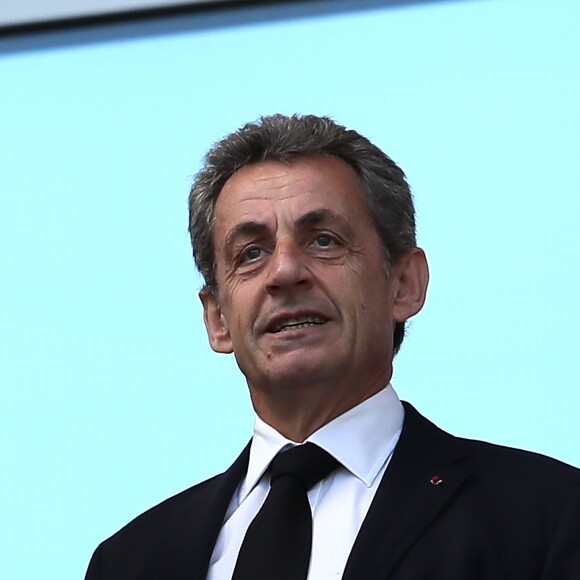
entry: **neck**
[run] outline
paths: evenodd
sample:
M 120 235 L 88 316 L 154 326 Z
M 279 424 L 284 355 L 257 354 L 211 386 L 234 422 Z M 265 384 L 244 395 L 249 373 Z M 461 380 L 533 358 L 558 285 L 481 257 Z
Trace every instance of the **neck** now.
M 318 386 L 307 385 L 282 391 L 261 389 L 250 386 L 250 393 L 255 411 L 262 420 L 275 429 L 286 438 L 298 443 L 302 443 L 313 433 L 337 417 L 358 405 L 378 392 L 387 385 L 391 375 L 368 385 L 364 388 L 339 390 L 335 384 L 331 390 Z

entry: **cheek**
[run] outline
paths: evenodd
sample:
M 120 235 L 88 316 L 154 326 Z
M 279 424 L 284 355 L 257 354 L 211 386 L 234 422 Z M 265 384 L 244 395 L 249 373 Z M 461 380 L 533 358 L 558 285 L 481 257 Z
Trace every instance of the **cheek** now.
M 230 289 L 227 301 L 224 302 L 223 309 L 223 315 L 233 340 L 238 342 L 251 333 L 257 314 L 255 299 L 256 301 L 256 292 L 246 292 L 244 287 L 238 286 Z

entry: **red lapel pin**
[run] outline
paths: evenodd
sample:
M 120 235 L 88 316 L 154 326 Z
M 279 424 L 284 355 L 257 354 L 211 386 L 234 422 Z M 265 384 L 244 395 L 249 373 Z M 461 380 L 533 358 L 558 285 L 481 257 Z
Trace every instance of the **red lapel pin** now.
M 430 480 L 430 483 L 433 485 L 437 486 L 443 483 L 443 479 L 438 475 L 433 475 Z

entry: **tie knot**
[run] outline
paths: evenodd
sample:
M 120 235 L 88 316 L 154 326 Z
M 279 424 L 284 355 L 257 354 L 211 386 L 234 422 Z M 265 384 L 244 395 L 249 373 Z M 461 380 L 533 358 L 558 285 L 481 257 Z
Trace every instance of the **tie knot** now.
M 276 479 L 282 476 L 291 476 L 301 480 L 307 491 L 317 483 L 331 473 L 340 464 L 331 455 L 321 448 L 312 443 L 306 443 L 292 448 L 277 455 L 270 464 L 271 481 L 272 485 Z

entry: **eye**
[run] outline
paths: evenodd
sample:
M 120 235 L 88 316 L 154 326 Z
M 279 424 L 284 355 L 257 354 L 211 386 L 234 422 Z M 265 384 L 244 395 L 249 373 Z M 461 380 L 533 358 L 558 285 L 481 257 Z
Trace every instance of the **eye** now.
M 258 259 L 263 255 L 263 251 L 260 247 L 256 246 L 250 246 L 243 251 L 240 255 L 239 259 L 240 263 L 244 263 L 254 261 Z
M 336 244 L 336 239 L 331 235 L 327 233 L 323 233 L 317 235 L 315 239 L 315 244 L 319 247 L 326 248 Z

